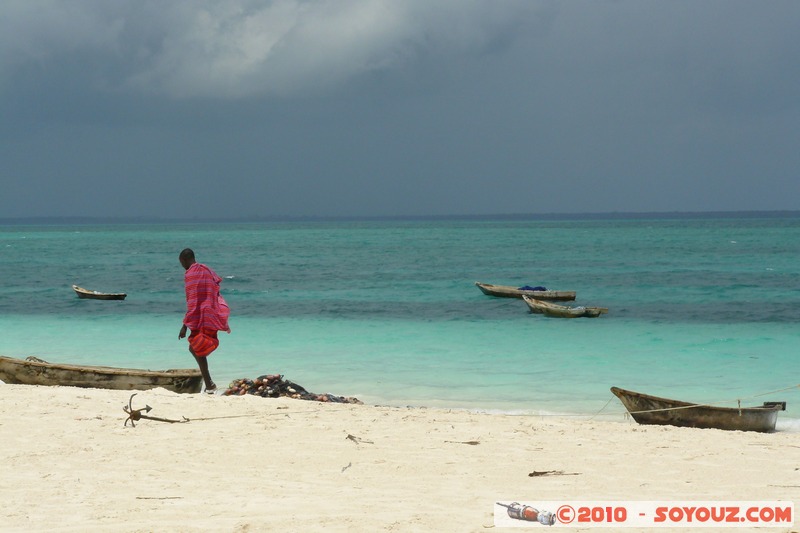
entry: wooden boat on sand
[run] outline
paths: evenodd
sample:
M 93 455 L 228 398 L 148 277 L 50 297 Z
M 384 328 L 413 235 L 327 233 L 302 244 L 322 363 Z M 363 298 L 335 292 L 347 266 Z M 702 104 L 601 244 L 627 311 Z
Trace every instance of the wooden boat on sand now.
M 556 304 L 549 302 L 536 299 L 525 295 L 523 299 L 532 313 L 543 314 L 546 316 L 562 318 L 597 317 L 604 313 L 608 313 L 608 308 L 600 307 L 587 307 L 581 306 L 573 307 Z
M 640 424 L 667 425 L 686 427 L 765 432 L 774 432 L 779 411 L 785 410 L 786 402 L 766 402 L 760 407 L 721 407 L 691 403 L 652 396 L 645 394 L 612 387 L 611 392 L 618 397 L 635 421 Z
M 43 385 L 122 390 L 146 390 L 160 387 L 178 393 L 200 393 L 203 383 L 199 369 L 173 369 L 161 371 L 95 366 L 90 366 L 49 363 L 35 357 L 29 357 L 24 360 L 0 356 L 0 381 L 10 384 Z
M 511 286 L 496 285 L 476 282 L 474 283 L 484 294 L 497 297 L 520 298 L 526 295 L 541 300 L 569 301 L 576 299 L 576 291 L 534 290 L 528 290 Z
M 109 300 L 124 300 L 128 294 L 124 293 L 106 293 L 85 289 L 76 285 L 72 285 L 73 290 L 75 291 L 79 298 L 86 299 Z

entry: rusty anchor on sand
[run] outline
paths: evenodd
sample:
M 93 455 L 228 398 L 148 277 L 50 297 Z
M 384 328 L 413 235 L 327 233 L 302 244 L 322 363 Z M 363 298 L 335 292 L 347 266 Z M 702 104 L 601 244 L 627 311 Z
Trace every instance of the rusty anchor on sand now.
M 123 406 L 124 413 L 128 414 L 128 418 L 123 422 L 126 427 L 129 420 L 132 427 L 135 427 L 135 421 L 142 419 L 152 420 L 170 423 L 182 423 L 190 421 L 185 416 L 183 420 L 175 420 L 150 416 L 146 414 L 142 414 L 142 411 L 149 413 L 152 408 L 148 405 L 140 409 L 132 409 L 132 399 L 138 393 L 133 393 L 130 398 L 128 406 Z

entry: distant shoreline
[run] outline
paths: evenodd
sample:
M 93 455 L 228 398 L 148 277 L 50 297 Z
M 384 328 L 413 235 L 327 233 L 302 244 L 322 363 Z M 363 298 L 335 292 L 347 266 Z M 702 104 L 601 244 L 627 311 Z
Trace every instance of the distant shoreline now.
M 536 220 L 546 221 L 553 220 L 622 220 L 626 219 L 663 220 L 698 219 L 717 219 L 800 218 L 800 211 L 785 210 L 773 211 L 721 211 L 699 212 L 694 211 L 648 212 L 553 213 L 486 214 L 482 215 L 455 214 L 451 215 L 377 216 L 287 216 L 195 218 L 129 217 L 124 216 L 114 217 L 60 216 L 36 217 L 10 217 L 0 218 L 0 225 L 84 225 L 107 224 L 183 224 L 313 222 L 405 221 L 513 221 Z

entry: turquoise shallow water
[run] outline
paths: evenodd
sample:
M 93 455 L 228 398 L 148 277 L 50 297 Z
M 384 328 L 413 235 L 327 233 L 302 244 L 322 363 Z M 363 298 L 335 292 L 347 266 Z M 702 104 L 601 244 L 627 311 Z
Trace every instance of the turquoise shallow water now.
M 749 397 L 794 386 L 800 382 L 800 290 L 800 218 L 695 218 L 687 219 L 358 221 L 244 224 L 5 226 L 0 232 L 0 267 L 6 282 L 0 289 L 1 354 L 15 356 L 35 355 L 51 361 L 151 368 L 191 367 L 194 363 L 178 335 L 184 307 L 179 251 L 188 245 L 225 279 L 222 290 L 232 308 L 231 335 L 222 334 L 220 348 L 209 360 L 217 384 L 267 373 L 281 373 L 312 391 L 356 396 L 369 403 L 442 406 L 520 412 L 618 415 L 624 410 L 609 392 L 610 385 L 699 402 L 746 398 L 745 403 L 785 399 L 790 405 L 782 420 L 800 419 L 798 387 L 755 399 Z M 597 319 L 559 320 L 530 314 L 521 300 L 487 298 L 474 285 L 475 280 L 508 285 L 538 285 L 579 292 L 576 304 L 609 306 L 610 313 Z M 97 290 L 130 294 L 122 303 L 79 300 L 69 288 L 72 283 Z

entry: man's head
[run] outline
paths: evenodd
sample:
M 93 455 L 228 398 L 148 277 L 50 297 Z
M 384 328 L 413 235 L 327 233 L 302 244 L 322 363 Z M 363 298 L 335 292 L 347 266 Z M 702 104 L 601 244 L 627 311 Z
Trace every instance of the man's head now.
M 187 270 L 196 262 L 195 257 L 193 250 L 189 248 L 184 248 L 186 249 L 182 250 L 179 256 L 179 260 L 184 269 Z

